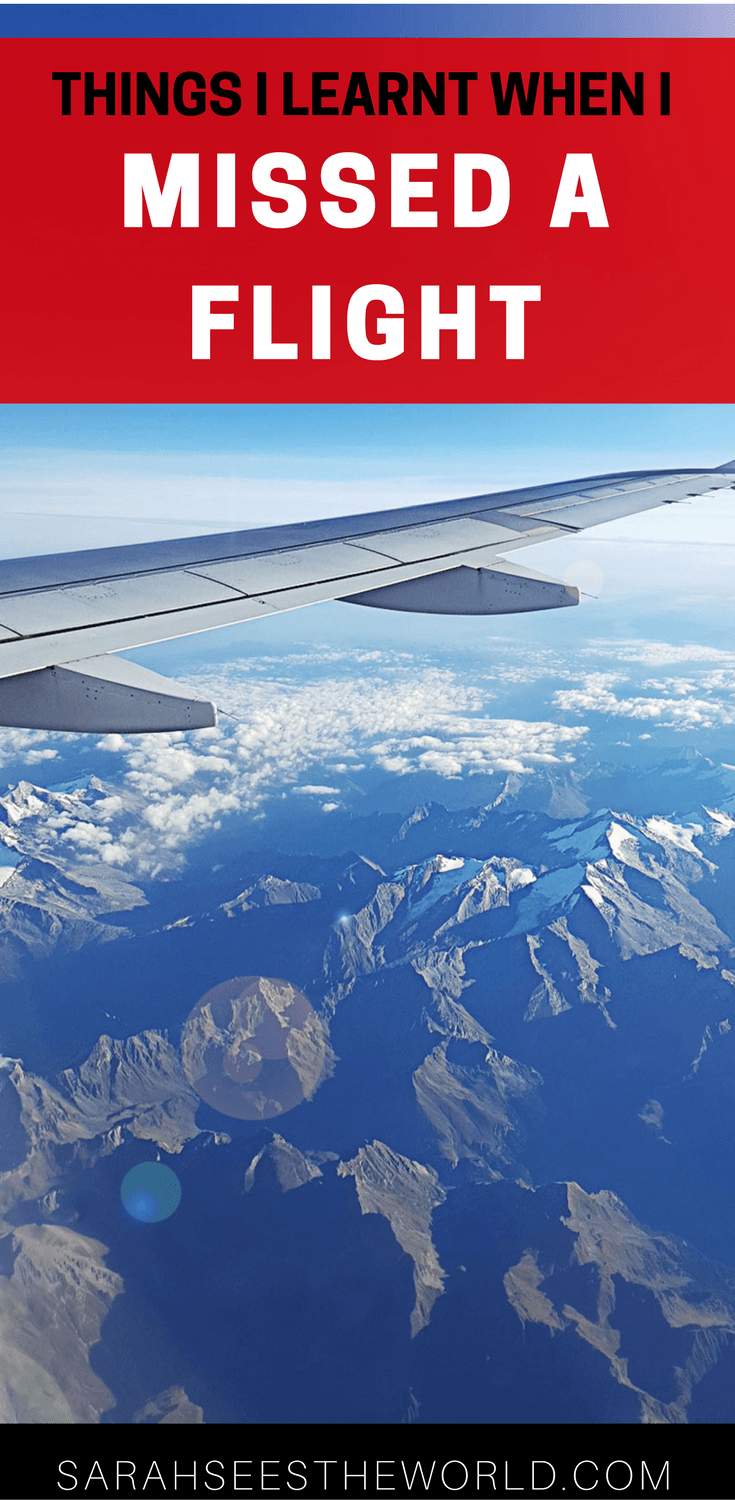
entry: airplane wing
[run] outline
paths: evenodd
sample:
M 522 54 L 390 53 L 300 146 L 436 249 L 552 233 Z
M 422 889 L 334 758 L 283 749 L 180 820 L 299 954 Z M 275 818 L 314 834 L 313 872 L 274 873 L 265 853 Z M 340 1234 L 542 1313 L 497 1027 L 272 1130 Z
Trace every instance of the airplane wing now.
M 136 732 L 207 727 L 217 722 L 214 705 L 183 687 L 111 653 L 333 599 L 374 607 L 432 613 L 501 614 L 577 605 L 580 591 L 506 560 L 505 553 L 720 487 L 735 487 L 735 461 L 717 468 L 627 472 L 348 517 L 194 538 L 0 561 L 0 725 L 93 732 Z

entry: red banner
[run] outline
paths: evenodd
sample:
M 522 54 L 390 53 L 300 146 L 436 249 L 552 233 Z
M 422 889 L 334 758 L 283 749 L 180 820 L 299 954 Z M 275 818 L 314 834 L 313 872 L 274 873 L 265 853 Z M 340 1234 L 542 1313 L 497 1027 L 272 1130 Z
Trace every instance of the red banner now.
M 386 401 L 714 401 L 732 397 L 733 197 L 730 169 L 732 42 L 721 40 L 58 40 L 5 42 L 3 400 L 23 401 Z

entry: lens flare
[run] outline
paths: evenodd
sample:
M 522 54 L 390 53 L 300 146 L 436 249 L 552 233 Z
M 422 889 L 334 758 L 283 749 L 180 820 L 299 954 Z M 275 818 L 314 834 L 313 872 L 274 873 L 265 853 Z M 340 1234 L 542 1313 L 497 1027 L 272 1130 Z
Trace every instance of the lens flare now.
M 136 1220 L 146 1223 L 160 1222 L 170 1217 L 178 1208 L 181 1198 L 181 1185 L 175 1171 L 160 1162 L 145 1162 L 137 1165 L 127 1172 L 121 1184 L 121 1200 L 127 1212 Z
M 190 1013 L 182 1032 L 181 1055 L 185 1075 L 201 1098 L 219 1112 L 239 1119 L 260 1120 L 278 1117 L 312 1097 L 324 1079 L 331 1073 L 333 1057 L 324 1025 L 303 993 L 287 980 L 248 975 L 227 981 L 207 992 Z

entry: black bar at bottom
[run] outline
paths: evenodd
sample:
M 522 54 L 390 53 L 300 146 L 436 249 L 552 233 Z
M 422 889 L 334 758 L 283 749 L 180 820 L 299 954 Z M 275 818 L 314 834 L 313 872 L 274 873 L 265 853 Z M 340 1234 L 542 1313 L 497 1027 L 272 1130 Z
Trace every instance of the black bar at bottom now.
M 107 1425 L 99 1426 L 4 1426 L 3 1460 L 15 1500 L 57 1500 L 61 1497 L 158 1497 L 167 1500 L 373 1500 L 549 1500 L 729 1500 L 732 1492 L 724 1467 L 712 1471 L 712 1427 L 655 1425 L 506 1426 L 482 1425 L 427 1426 L 171 1425 Z

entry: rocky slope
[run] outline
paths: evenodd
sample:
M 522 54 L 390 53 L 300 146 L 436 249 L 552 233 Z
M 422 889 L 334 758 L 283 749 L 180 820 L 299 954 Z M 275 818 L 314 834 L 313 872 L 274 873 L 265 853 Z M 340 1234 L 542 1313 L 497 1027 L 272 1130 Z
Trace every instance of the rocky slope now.
M 366 845 L 325 859 L 242 858 L 203 890 L 185 883 L 169 892 L 170 923 L 142 909 L 126 929 L 124 976 L 109 959 L 122 927 L 113 914 L 151 897 L 151 889 L 55 861 L 41 834 L 56 819 L 97 827 L 99 792 L 67 805 L 26 789 L 3 801 L 6 834 L 21 862 L 2 887 L 8 944 L 34 979 L 34 1023 L 56 1015 L 58 971 L 45 958 L 64 951 L 69 995 L 78 981 L 87 1031 L 53 1072 L 8 1058 L 0 1071 L 4 1148 L 0 1196 L 8 1220 L 0 1292 L 9 1363 L 4 1367 L 6 1421 L 96 1421 L 125 1386 L 124 1420 L 200 1422 L 202 1410 L 184 1394 L 206 1385 L 207 1420 L 292 1421 L 695 1422 L 734 1419 L 735 1275 L 728 1267 L 735 1230 L 729 1134 L 733 1114 L 735 790 L 728 768 L 671 770 L 672 798 L 666 814 L 634 786 L 630 801 L 600 808 L 580 781 L 537 795 L 512 777 L 495 804 L 454 813 L 429 805 L 399 824 L 365 826 Z M 242 1117 L 222 1134 L 182 1071 L 177 1041 L 202 996 L 242 975 L 278 976 L 309 999 L 330 1064 L 273 1131 Z M 163 1278 L 149 1232 L 124 1233 L 111 1214 L 123 1168 L 160 1150 L 176 1157 L 183 1206 L 161 1231 L 174 1247 Z M 138 1307 L 152 1307 L 176 1352 L 151 1373 Z M 231 1067 L 255 1065 L 237 1030 L 222 1029 Z M 102 1203 L 114 1237 L 114 1273 L 104 1266 Z M 151 1017 L 126 1034 L 121 1021 L 133 1005 Z M 90 1375 L 88 1355 L 102 1330 L 96 1358 L 105 1378 Z M 123 1038 L 110 1038 L 105 1006 L 119 1019 Z M 53 1296 L 63 1309 L 57 1334 L 47 1311 Z M 8 1017 L 27 993 L 7 986 Z M 30 1335 L 44 1328 L 48 1351 Z

